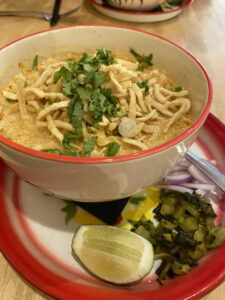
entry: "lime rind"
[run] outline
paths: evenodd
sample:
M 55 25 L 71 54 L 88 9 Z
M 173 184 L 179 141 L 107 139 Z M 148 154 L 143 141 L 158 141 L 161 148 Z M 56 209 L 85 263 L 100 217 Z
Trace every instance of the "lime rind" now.
M 137 282 L 141 280 L 150 273 L 154 262 L 154 254 L 152 244 L 142 237 L 130 231 L 116 227 L 105 225 L 81 225 L 75 232 L 72 243 L 72 248 L 76 256 L 83 266 L 93 275 L 107 282 L 119 285 L 125 285 Z M 126 249 L 130 251 L 126 257 Z M 125 236 L 128 239 L 120 239 Z M 104 240 L 100 239 L 104 236 Z M 137 248 L 141 249 L 139 252 Z

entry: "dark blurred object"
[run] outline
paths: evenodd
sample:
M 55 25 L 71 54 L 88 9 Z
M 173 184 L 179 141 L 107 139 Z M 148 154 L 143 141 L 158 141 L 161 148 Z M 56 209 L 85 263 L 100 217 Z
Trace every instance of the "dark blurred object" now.
M 59 14 L 59 12 L 61 4 L 61 0 L 55 0 L 54 6 L 53 8 L 52 17 L 50 21 L 50 24 L 51 26 L 56 25 L 60 17 Z
M 104 202 L 86 203 L 80 202 L 73 202 L 75 203 L 79 206 L 98 218 L 104 222 L 109 225 L 114 225 L 117 221 L 120 216 L 122 211 L 126 204 L 129 198 L 129 197 L 118 200 L 116 200 Z
M 185 1 L 183 0 L 166 0 L 166 1 L 168 4 L 177 5 L 181 4 L 181 3 Z

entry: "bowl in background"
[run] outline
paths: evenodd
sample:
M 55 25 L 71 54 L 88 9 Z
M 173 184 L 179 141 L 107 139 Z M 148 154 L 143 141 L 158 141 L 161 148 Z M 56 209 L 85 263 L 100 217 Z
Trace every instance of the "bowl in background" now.
M 177 84 L 188 88 L 192 102 L 192 111 L 193 123 L 190 128 L 175 138 L 159 146 L 143 151 L 123 156 L 91 158 L 61 156 L 34 150 L 15 143 L 7 138 L 0 135 L 0 155 L 7 165 L 26 181 L 61 198 L 87 202 L 105 201 L 123 198 L 151 185 L 162 179 L 183 156 L 194 141 L 209 112 L 212 96 L 212 87 L 211 82 L 204 68 L 191 54 L 175 44 L 161 37 L 145 32 L 127 28 L 106 26 L 75 26 L 71 27 L 58 28 L 33 34 L 11 43 L 0 50 L 0 88 L 4 87 L 10 80 L 14 76 L 20 72 L 19 64 L 22 60 L 25 65 L 31 66 L 33 58 L 37 54 L 50 56 L 56 51 L 74 50 L 85 52 L 90 52 L 102 47 L 112 50 L 114 54 L 122 56 L 128 54 L 130 47 L 143 54 L 153 53 L 153 62 L 155 67 L 166 71 L 168 77 L 174 80 Z
M 138 11 L 148 11 L 153 9 L 163 2 L 165 1 L 163 0 L 105 0 L 106 3 L 115 8 L 120 9 Z

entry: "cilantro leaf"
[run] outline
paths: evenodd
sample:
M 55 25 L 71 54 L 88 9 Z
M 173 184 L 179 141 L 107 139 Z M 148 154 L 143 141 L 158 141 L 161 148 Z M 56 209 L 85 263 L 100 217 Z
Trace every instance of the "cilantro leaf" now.
M 142 71 L 149 66 L 152 66 L 153 65 L 152 60 L 153 56 L 152 54 L 146 55 L 148 56 L 138 54 L 135 50 L 131 48 L 130 51 L 130 52 L 135 58 L 139 63 L 139 65 L 137 69 L 137 71 Z
M 141 88 L 145 88 L 145 91 L 148 92 L 149 88 L 148 84 L 147 83 L 148 81 L 147 80 L 143 82 L 138 82 L 137 85 Z
M 70 144 L 71 142 L 75 143 L 77 141 L 78 137 L 74 134 L 68 133 L 64 133 L 64 137 L 62 142 L 62 146 L 66 149 L 66 152 L 67 154 L 63 153 L 63 155 L 68 155 L 68 152 L 70 153 L 74 153 L 76 157 L 77 152 Z
M 81 87 L 77 89 L 78 94 L 81 100 L 89 100 L 91 95 L 92 91 L 90 87 Z
M 117 61 L 115 61 L 111 51 L 109 50 L 107 50 L 104 48 L 100 49 L 97 49 L 97 53 L 95 58 L 95 62 L 99 65 L 101 64 L 110 65 L 115 63 Z
M 72 123 L 73 126 L 76 131 L 77 135 L 79 138 L 83 136 L 82 126 L 83 110 L 82 104 L 78 101 L 77 100 L 74 104 L 72 115 L 71 119 Z
M 178 92 L 182 91 L 182 87 L 180 86 L 176 87 L 175 87 L 170 90 L 174 92 Z
M 44 149 L 40 151 L 45 152 L 53 154 L 61 155 L 62 154 L 61 150 L 57 148 L 51 148 L 53 149 L 48 148 L 50 149 Z
M 105 74 L 102 72 L 97 72 L 94 74 L 93 81 L 93 86 L 94 88 L 98 88 L 101 84 L 105 82 Z
M 97 136 L 93 136 L 93 137 L 85 139 L 84 140 L 84 153 L 88 155 L 89 157 L 90 155 L 94 149 L 97 138 Z
M 122 113 L 118 113 L 117 116 L 117 117 L 121 118 L 128 115 L 128 112 L 120 112 Z
M 17 103 L 18 101 L 19 100 L 15 100 L 7 98 L 6 97 L 6 101 L 9 103 Z
M 38 66 L 38 56 L 37 54 L 34 58 L 32 65 L 32 69 L 35 70 L 37 70 Z
M 77 210 L 77 206 L 76 205 L 73 201 L 65 200 L 64 201 L 66 204 L 66 206 L 60 210 L 66 213 L 65 220 L 65 224 L 67 225 L 70 220 L 73 219 L 76 214 Z
M 116 142 L 112 142 L 111 144 L 110 142 L 105 152 L 105 157 L 108 157 L 115 156 L 118 152 L 120 148 L 120 144 L 119 144 Z

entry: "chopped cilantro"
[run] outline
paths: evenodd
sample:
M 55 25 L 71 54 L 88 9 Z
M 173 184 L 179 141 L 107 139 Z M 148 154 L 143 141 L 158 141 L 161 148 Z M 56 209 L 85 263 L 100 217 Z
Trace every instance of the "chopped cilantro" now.
M 34 58 L 32 65 L 32 69 L 35 70 L 37 70 L 38 66 L 38 56 L 37 54 Z
M 116 104 L 117 106 L 117 98 L 111 95 L 112 91 L 108 88 L 106 89 L 95 89 L 92 94 L 89 104 L 89 110 L 93 115 L 94 119 L 98 120 L 99 122 L 102 118 L 103 114 L 107 114 L 112 117 L 112 116 L 116 116 L 117 109 Z
M 77 135 L 69 133 L 64 133 L 64 137 L 62 142 L 62 146 L 68 151 L 73 153 L 76 152 L 77 152 L 70 144 L 71 142 L 75 143 L 76 142 L 78 138 Z
M 65 224 L 67 225 L 70 220 L 73 219 L 76 214 L 77 210 L 77 208 L 76 204 L 72 201 L 67 200 L 63 200 L 66 204 L 67 205 L 60 210 L 66 213 L 65 220 Z
M 93 137 L 85 139 L 84 140 L 84 153 L 89 156 L 90 156 L 90 155 L 94 149 L 95 144 L 97 139 L 97 136 L 93 136 Z
M 54 73 L 54 83 L 61 79 L 63 94 L 71 99 L 68 106 L 68 115 L 73 127 L 76 131 L 76 135 L 64 134 L 64 138 L 62 144 L 66 150 L 62 155 L 81 156 L 89 156 L 93 150 L 97 137 L 84 140 L 84 145 L 83 152 L 77 151 L 69 144 L 83 138 L 82 124 L 83 114 L 83 105 L 82 101 L 87 101 L 88 111 L 96 121 L 93 125 L 94 127 L 98 127 L 98 121 L 101 121 L 103 115 L 105 114 L 111 117 L 116 116 L 119 109 L 117 106 L 117 98 L 113 96 L 110 88 L 104 89 L 100 87 L 106 80 L 104 72 L 100 72 L 99 68 L 101 64 L 109 65 L 116 62 L 114 59 L 111 51 L 104 48 L 98 49 L 95 57 L 91 57 L 87 53 L 83 53 L 82 57 L 78 60 L 68 59 L 66 65 L 61 67 L 58 71 Z M 119 147 L 116 152 L 119 150 Z
M 170 90 L 174 92 L 178 92 L 182 91 L 182 87 L 180 86 L 176 87 L 175 87 Z
M 74 105 L 72 115 L 72 119 L 71 117 L 72 124 L 79 138 L 83 136 L 82 125 L 83 109 L 82 104 L 78 101 L 76 101 Z
M 120 112 L 122 113 L 118 113 L 117 116 L 117 117 L 121 118 L 128 115 L 128 112 Z
M 6 101 L 10 103 L 17 103 L 18 101 L 19 100 L 15 100 L 7 98 L 6 97 Z
M 47 152 L 48 153 L 55 154 L 59 155 L 62 154 L 60 149 L 56 148 L 51 148 L 53 149 L 43 149 L 42 152 Z
M 89 87 L 81 87 L 77 89 L 78 94 L 81 100 L 89 100 L 91 96 L 92 92 L 92 89 Z
M 137 71 L 142 71 L 149 66 L 152 66 L 153 65 L 152 60 L 153 56 L 152 54 L 146 55 L 148 56 L 138 54 L 135 50 L 131 48 L 130 51 L 130 52 L 135 58 L 139 63 L 139 65 L 137 69 Z
M 99 122 L 95 122 L 91 125 L 95 128 L 98 129 L 99 127 Z
M 24 88 L 28 87 L 28 84 L 26 80 L 24 83 Z
M 110 142 L 105 152 L 105 157 L 108 157 L 115 156 L 118 152 L 120 148 L 120 144 L 119 144 L 116 142 L 112 142 L 111 144 Z
M 102 64 L 109 65 L 114 64 L 116 62 L 113 57 L 112 52 L 109 50 L 107 50 L 104 48 L 100 49 L 97 49 L 97 53 L 95 59 L 96 62 L 98 62 L 98 64 Z
M 147 115 L 149 113 L 145 111 L 141 111 L 141 112 L 143 115 Z
M 94 74 L 93 81 L 93 86 L 94 88 L 98 88 L 101 84 L 105 82 L 105 76 L 103 72 L 97 72 Z
M 147 80 L 143 82 L 138 82 L 137 85 L 141 88 L 145 88 L 145 91 L 148 92 L 149 88 L 148 83 L 147 85 Z

